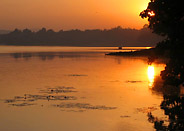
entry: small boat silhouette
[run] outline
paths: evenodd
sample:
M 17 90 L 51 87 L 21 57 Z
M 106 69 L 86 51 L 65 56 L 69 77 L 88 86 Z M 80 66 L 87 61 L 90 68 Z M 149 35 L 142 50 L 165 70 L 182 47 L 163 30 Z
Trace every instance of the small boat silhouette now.
M 117 48 L 120 50 L 122 50 L 124 48 L 121 46 Z

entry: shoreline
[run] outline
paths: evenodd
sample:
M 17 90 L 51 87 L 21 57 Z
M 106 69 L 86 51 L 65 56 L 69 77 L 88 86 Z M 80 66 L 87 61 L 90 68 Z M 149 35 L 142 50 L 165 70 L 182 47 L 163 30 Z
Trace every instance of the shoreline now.
M 123 52 L 119 51 L 121 52 L 113 52 L 107 53 L 104 55 L 108 55 L 121 56 L 146 56 L 151 57 L 152 56 L 156 56 L 155 49 L 156 48 L 151 48 L 149 49 L 144 49 L 135 51 Z

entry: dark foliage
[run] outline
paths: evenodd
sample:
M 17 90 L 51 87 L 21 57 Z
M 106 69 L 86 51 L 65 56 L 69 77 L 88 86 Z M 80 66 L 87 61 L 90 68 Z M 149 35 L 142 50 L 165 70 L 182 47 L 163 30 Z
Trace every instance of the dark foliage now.
M 184 83 L 184 53 L 183 55 L 184 49 L 184 19 L 183 0 L 152 0 L 148 5 L 147 9 L 141 12 L 140 15 L 143 19 L 148 17 L 149 24 L 149 28 L 159 35 L 166 36 L 165 40 L 157 44 L 155 51 L 156 56 L 165 56 L 169 57 L 169 61 L 166 65 L 165 70 L 161 72 L 161 76 L 164 81 L 163 87 L 153 87 L 153 89 L 159 88 L 159 91 L 163 91 L 163 100 L 161 103 L 160 108 L 165 111 L 163 112 L 168 118 L 167 120 L 159 119 L 150 113 L 148 113 L 148 122 L 154 123 L 154 127 L 156 130 L 171 131 L 176 131 L 174 130 L 180 131 L 184 130 L 184 97 L 179 93 L 175 93 L 180 90 L 179 86 Z M 170 91 L 168 94 L 168 89 Z
M 151 2 L 149 2 L 147 9 L 141 12 L 140 15 L 142 18 L 146 18 L 148 17 L 149 24 L 149 28 L 153 29 L 154 32 L 161 35 L 165 35 L 169 37 L 170 38 L 176 37 L 177 38 L 183 36 L 184 20 L 183 1 L 184 0 L 151 0 Z M 154 15 L 149 14 L 152 12 Z
M 148 121 L 152 123 L 154 123 L 154 128 L 159 131 L 161 130 L 164 131 L 180 131 L 184 130 L 184 97 L 173 95 L 175 96 L 169 95 L 164 95 L 163 98 L 163 100 L 160 106 L 161 109 L 164 110 L 164 114 L 168 117 L 168 120 L 163 120 L 156 117 L 150 112 L 149 114 L 148 112 Z
M 141 12 L 140 15 L 143 18 L 148 18 L 149 24 L 149 28 L 153 30 L 156 33 L 163 36 L 166 36 L 166 40 L 162 42 L 159 43 L 156 48 L 156 53 L 159 57 L 159 55 L 164 55 L 169 56 L 170 60 L 167 64 L 165 70 L 161 72 L 161 77 L 162 75 L 163 80 L 165 80 L 165 84 L 168 84 L 177 86 L 183 83 L 184 81 L 184 53 L 183 55 L 184 47 L 184 19 L 183 0 L 151 0 L 148 5 L 147 9 Z
M 183 91 L 184 87 L 181 86 L 179 89 L 177 86 L 165 85 L 163 84 L 163 80 L 159 79 L 161 78 L 159 76 L 154 82 L 152 89 L 153 92 L 164 96 L 160 105 L 160 109 L 164 111 L 164 117 L 162 116 L 157 116 L 152 112 L 150 112 L 146 115 L 148 115 L 148 121 L 154 124 L 154 128 L 158 131 L 183 131 L 184 129 L 184 98 Z

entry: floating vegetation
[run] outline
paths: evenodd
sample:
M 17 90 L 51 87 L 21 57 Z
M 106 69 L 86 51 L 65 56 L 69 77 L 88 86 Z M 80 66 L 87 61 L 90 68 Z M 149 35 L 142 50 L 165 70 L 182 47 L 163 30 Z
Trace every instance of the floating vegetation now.
M 141 108 L 137 108 L 137 110 L 138 112 L 147 113 L 157 110 L 159 108 L 153 107 L 145 107 Z
M 115 80 L 113 81 L 108 81 L 111 82 L 121 82 L 119 80 Z
M 72 87 L 66 87 L 62 86 L 60 87 L 61 86 L 53 88 L 49 88 L 41 90 L 40 89 L 40 93 L 53 94 L 54 94 L 57 93 L 55 94 L 61 93 L 65 93 L 78 92 L 74 90 L 76 88 Z
M 125 81 L 128 83 L 139 83 L 144 81 Z
M 87 110 L 62 110 L 60 111 L 72 112 L 85 112 Z
M 41 101 L 39 102 L 47 101 L 51 102 L 52 101 L 62 101 L 73 100 L 77 100 L 77 97 L 75 96 L 64 95 L 67 93 L 70 93 L 77 92 L 74 87 L 57 86 L 59 87 L 55 87 L 51 88 L 52 87 L 47 87 L 43 89 L 37 89 L 39 90 L 38 93 L 40 94 L 25 94 L 22 96 L 16 96 L 11 99 L 8 99 L 4 100 L 4 103 L 7 103 L 12 106 L 22 107 L 27 106 L 37 105 L 42 107 L 45 105 L 42 103 L 39 104 L 35 102 Z M 56 107 L 61 109 L 61 111 L 72 112 L 83 112 L 87 110 L 110 110 L 118 108 L 116 107 L 109 107 L 102 105 L 95 105 L 95 106 L 88 103 L 70 103 L 62 102 L 64 103 L 56 104 L 52 105 L 52 107 Z M 81 99 L 85 99 L 87 97 L 78 97 Z
M 11 104 L 9 105 L 21 107 L 24 106 L 28 106 L 37 105 L 33 103 L 22 103 L 18 104 Z
M 71 108 L 78 109 L 93 110 L 110 110 L 118 108 L 116 107 L 109 107 L 102 105 L 97 105 L 95 106 L 88 103 L 62 103 L 53 105 L 54 107 L 63 108 Z
M 88 76 L 84 74 L 69 74 L 66 76 L 75 76 L 73 77 L 82 76 Z
M 132 116 L 124 115 L 119 117 L 124 118 L 128 118 Z
M 8 99 L 3 102 L 5 103 L 12 103 L 17 101 L 14 99 Z
M 39 92 L 41 94 L 25 94 L 22 96 L 15 96 L 14 98 L 10 99 L 8 99 L 4 100 L 4 103 L 9 103 L 9 105 L 15 106 L 19 106 L 19 107 L 23 106 L 27 106 L 36 105 L 31 102 L 40 101 L 58 101 L 71 100 L 75 100 L 78 98 L 74 96 L 59 95 L 57 94 L 66 93 L 76 92 L 74 87 L 65 87 L 63 86 L 59 87 L 61 86 L 57 87 L 52 88 L 48 87 L 45 89 L 40 89 Z

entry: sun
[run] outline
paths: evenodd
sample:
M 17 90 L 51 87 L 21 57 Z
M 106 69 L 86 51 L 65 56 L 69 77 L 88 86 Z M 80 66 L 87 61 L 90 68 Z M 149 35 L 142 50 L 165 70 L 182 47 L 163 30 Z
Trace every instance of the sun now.
M 148 15 L 151 17 L 155 16 L 155 13 L 153 11 L 149 11 L 151 12 L 148 12 Z
M 155 74 L 154 66 L 153 65 L 149 65 L 148 67 L 147 74 L 148 74 L 149 86 L 152 86 L 154 82 L 154 78 Z

